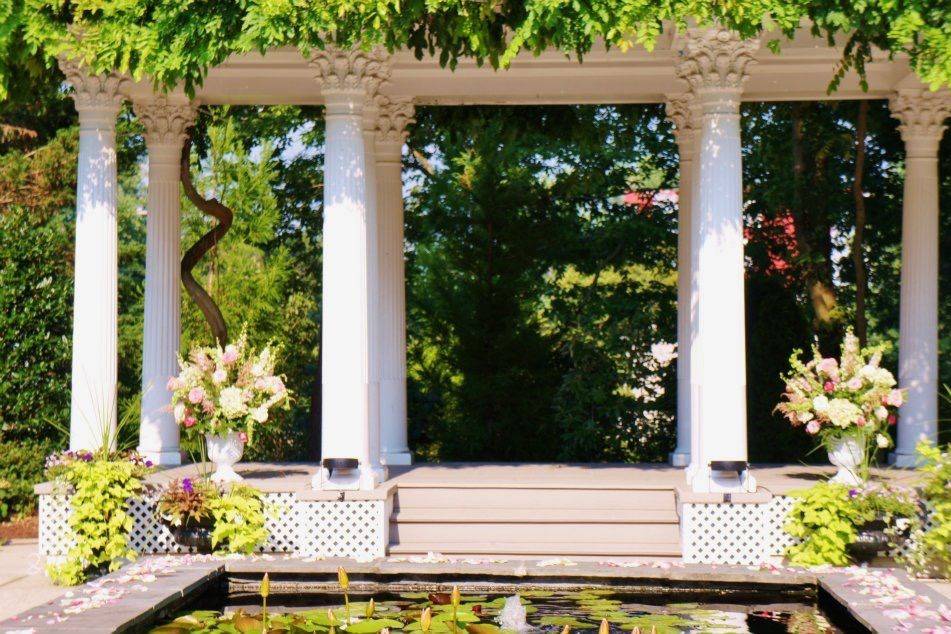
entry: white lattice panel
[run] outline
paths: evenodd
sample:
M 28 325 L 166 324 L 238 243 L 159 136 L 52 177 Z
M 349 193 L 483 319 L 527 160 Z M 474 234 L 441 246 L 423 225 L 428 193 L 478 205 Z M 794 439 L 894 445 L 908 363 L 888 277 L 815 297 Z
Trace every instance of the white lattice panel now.
M 70 509 L 68 495 L 40 495 L 39 500 L 39 546 L 40 554 L 49 557 L 58 557 L 67 555 L 71 542 L 71 535 L 69 524 Z
M 299 501 L 295 502 L 296 516 L 300 519 L 296 540 L 298 554 L 304 556 L 333 557 L 346 557 L 358 559 L 371 559 L 385 556 L 386 544 L 386 531 L 385 500 L 360 500 L 356 501 Z
M 328 501 L 314 502 L 298 501 L 292 492 L 265 494 L 266 512 L 266 527 L 270 535 L 260 551 L 296 553 L 308 556 L 335 556 L 365 559 L 385 556 L 386 539 L 385 528 L 388 519 L 385 515 L 385 502 L 380 500 L 360 501 Z M 130 501 L 128 512 L 133 516 L 133 528 L 130 534 L 130 545 L 140 554 L 185 553 L 189 550 L 176 543 L 165 525 L 160 522 L 155 510 L 157 494 L 150 493 Z M 46 556 L 65 556 L 73 543 L 68 521 L 70 512 L 69 497 L 65 495 L 41 495 L 39 500 L 40 514 L 40 553 Z
M 684 561 L 688 563 L 714 563 L 756 565 L 781 556 L 793 539 L 783 530 L 786 516 L 793 502 L 789 497 L 776 497 L 764 504 L 717 503 L 713 504 L 684 504 L 682 508 L 681 535 Z

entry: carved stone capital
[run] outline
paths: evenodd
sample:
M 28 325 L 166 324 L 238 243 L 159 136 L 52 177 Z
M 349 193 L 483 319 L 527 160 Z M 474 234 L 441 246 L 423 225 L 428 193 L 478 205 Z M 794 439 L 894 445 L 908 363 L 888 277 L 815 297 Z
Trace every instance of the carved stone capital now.
M 369 51 L 358 49 L 342 49 L 329 45 L 325 49 L 316 51 L 310 60 L 310 64 L 317 72 L 315 76 L 320 83 L 324 94 L 333 92 L 356 93 L 364 93 L 367 99 L 372 99 L 388 79 L 390 74 L 387 54 L 384 49 L 377 47 Z
M 932 92 L 926 89 L 907 89 L 901 91 L 888 102 L 893 117 L 900 121 L 899 130 L 906 145 L 907 155 L 912 156 L 921 156 L 936 157 L 940 141 L 947 126 L 944 121 L 951 115 L 951 94 L 945 91 L 939 92 Z
M 720 27 L 707 29 L 694 28 L 687 31 L 685 43 L 676 70 L 677 76 L 686 81 L 693 92 L 700 98 L 706 111 L 708 102 L 725 99 L 732 94 L 738 104 L 740 91 L 748 78 L 747 69 L 754 62 L 754 54 L 760 46 L 758 40 L 745 40 L 733 31 Z
M 674 125 L 673 133 L 682 155 L 690 156 L 694 148 L 699 134 L 700 120 L 700 109 L 698 100 L 694 94 L 690 92 L 668 95 L 665 110 L 667 117 Z
M 196 116 L 196 106 L 192 104 L 177 105 L 168 103 L 168 98 L 162 95 L 149 102 L 135 102 L 133 106 L 134 112 L 145 128 L 145 139 L 147 147 L 151 149 L 157 146 L 171 146 L 180 150 L 182 144 L 187 136 L 188 130 L 194 124 Z
M 113 120 L 118 113 L 125 98 L 122 90 L 128 78 L 116 73 L 110 73 L 102 75 L 89 74 L 77 61 L 63 57 L 59 58 L 59 66 L 74 89 L 73 96 L 76 109 L 83 115 L 95 111 L 104 116 L 103 122 L 111 116 Z
M 397 143 L 401 146 L 407 135 L 407 127 L 415 122 L 414 116 L 415 110 L 412 98 L 408 97 L 391 97 L 384 95 L 379 95 L 375 101 L 379 110 L 376 129 L 377 143 Z

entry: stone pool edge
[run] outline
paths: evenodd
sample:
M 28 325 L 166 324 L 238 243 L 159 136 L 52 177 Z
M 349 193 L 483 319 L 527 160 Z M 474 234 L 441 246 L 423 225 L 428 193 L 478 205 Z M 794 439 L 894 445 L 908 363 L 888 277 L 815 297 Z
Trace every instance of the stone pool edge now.
M 776 566 L 763 567 L 699 564 L 645 564 L 630 566 L 588 562 L 562 563 L 540 566 L 538 561 L 416 562 L 386 560 L 367 562 L 339 559 L 309 561 L 299 558 L 205 559 L 186 556 L 157 556 L 144 558 L 132 566 L 150 567 L 150 562 L 180 562 L 182 566 L 154 576 L 152 581 L 143 584 L 140 578 L 125 582 L 130 565 L 93 583 L 97 589 L 120 583 L 129 587 L 114 603 L 65 616 L 63 606 L 91 584 L 77 588 L 72 597 L 58 599 L 0 623 L 0 634 L 16 632 L 52 633 L 77 632 L 81 633 L 134 631 L 146 627 L 159 612 L 173 607 L 191 593 L 206 589 L 226 574 L 335 575 L 338 566 L 344 566 L 355 580 L 361 575 L 384 576 L 478 576 L 540 582 L 571 579 L 581 582 L 631 581 L 724 584 L 746 584 L 762 587 L 810 586 L 826 592 L 854 618 L 872 631 L 892 632 L 896 622 L 885 617 L 881 608 L 854 586 L 854 580 L 843 572 L 799 570 Z M 911 578 L 903 571 L 888 569 L 908 587 L 940 605 L 944 598 L 925 584 Z

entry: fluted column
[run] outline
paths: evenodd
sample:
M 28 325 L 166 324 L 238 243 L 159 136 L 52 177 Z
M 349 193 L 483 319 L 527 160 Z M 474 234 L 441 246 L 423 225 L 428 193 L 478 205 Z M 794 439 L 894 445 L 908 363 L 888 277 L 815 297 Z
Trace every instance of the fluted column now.
M 902 90 L 890 102 L 891 114 L 901 122 L 900 130 L 906 149 L 903 201 L 899 357 L 899 385 L 908 390 L 908 399 L 900 411 L 897 433 L 897 445 L 892 460 L 897 466 L 910 467 L 917 463 L 915 447 L 920 439 L 937 440 L 938 418 L 938 320 L 939 194 L 938 149 L 945 127 L 944 122 L 951 113 L 951 97 L 947 92 L 933 93 L 924 89 Z
M 115 447 L 117 380 L 117 180 L 115 124 L 123 99 L 120 89 L 124 79 L 114 74 L 101 76 L 89 75 L 74 62 L 61 60 L 60 65 L 74 91 L 73 97 L 79 116 L 79 151 L 77 184 L 71 392 L 70 449 L 98 449 L 107 444 Z
M 386 465 L 404 465 L 412 463 L 412 456 L 408 446 L 406 385 L 406 336 L 402 175 L 402 149 L 406 134 L 406 128 L 413 120 L 414 109 L 411 99 L 381 96 L 378 100 L 379 112 L 375 138 L 376 154 L 379 265 L 380 353 L 380 436 L 382 460 Z
M 688 30 L 682 58 L 677 67 L 678 76 L 687 81 L 699 105 L 701 113 L 697 175 L 695 230 L 690 246 L 695 267 L 694 284 L 696 338 L 691 354 L 691 419 L 695 429 L 692 434 L 691 459 L 688 475 L 692 488 L 698 492 L 755 490 L 755 482 L 748 472 L 740 478 L 712 471 L 710 461 L 747 461 L 743 224 L 742 176 L 739 107 L 747 69 L 758 46 L 757 42 L 744 40 L 725 28 Z
M 168 379 L 176 374 L 181 332 L 181 297 L 180 264 L 181 254 L 180 207 L 180 160 L 187 129 L 194 123 L 194 108 L 187 104 L 171 105 L 165 97 L 159 97 L 151 102 L 134 104 L 136 114 L 145 127 L 145 139 L 149 163 L 143 346 L 142 369 L 142 394 L 138 451 L 158 465 L 180 465 L 179 428 L 171 411 L 171 395 L 166 386 Z
M 674 125 L 674 134 L 679 153 L 678 226 L 677 263 L 678 267 L 677 296 L 678 317 L 677 326 L 678 355 L 677 360 L 677 445 L 669 460 L 673 466 L 686 467 L 690 462 L 691 434 L 691 407 L 690 354 L 693 336 L 692 330 L 693 300 L 693 268 L 691 258 L 692 231 L 695 225 L 691 217 L 693 210 L 692 198 L 695 176 L 694 166 L 696 151 L 699 119 L 695 99 L 692 93 L 668 96 L 666 108 L 668 118 Z
M 358 474 L 332 474 L 322 469 L 314 485 L 326 489 L 352 488 L 371 489 L 387 477 L 379 456 L 379 392 L 375 336 L 378 331 L 375 292 L 376 288 L 375 183 L 368 182 L 368 147 L 364 116 L 366 103 L 373 98 L 387 74 L 384 54 L 377 51 L 345 50 L 329 47 L 316 53 L 311 62 L 317 73 L 325 103 L 326 129 L 324 181 L 322 352 L 322 458 L 356 458 L 360 465 Z

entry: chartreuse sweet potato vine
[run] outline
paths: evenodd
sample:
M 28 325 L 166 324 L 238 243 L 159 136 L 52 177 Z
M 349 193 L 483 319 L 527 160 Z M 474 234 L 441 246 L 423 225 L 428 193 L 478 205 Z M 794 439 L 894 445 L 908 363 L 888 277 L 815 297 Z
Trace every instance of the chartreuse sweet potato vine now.
M 951 83 L 951 3 L 926 0 L 726 0 L 715 3 L 708 0 L 321 0 L 0 0 L 0 98 L 5 97 L 12 78 L 25 71 L 42 72 L 60 53 L 81 59 L 96 71 L 117 70 L 139 78 L 146 74 L 165 86 L 182 83 L 192 91 L 208 70 L 231 54 L 292 45 L 307 50 L 331 39 L 345 46 L 358 42 L 438 55 L 442 63 L 451 66 L 462 56 L 497 66 L 506 64 L 520 50 L 540 51 L 550 46 L 581 57 L 601 38 L 612 46 L 653 45 L 665 22 L 679 25 L 720 23 L 750 37 L 768 28 L 767 42 L 774 46 L 807 19 L 818 35 L 837 37 L 846 46 L 842 66 L 862 69 L 874 46 L 893 53 L 907 53 L 920 78 L 934 87 Z

